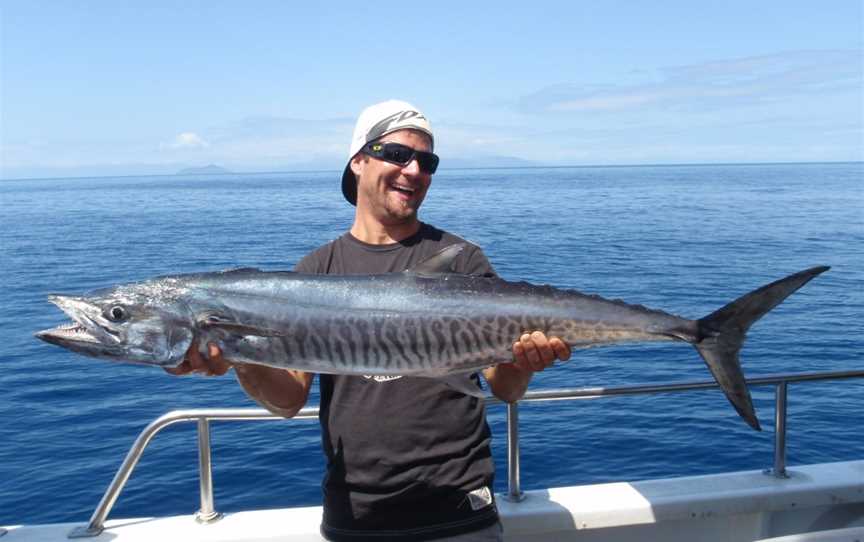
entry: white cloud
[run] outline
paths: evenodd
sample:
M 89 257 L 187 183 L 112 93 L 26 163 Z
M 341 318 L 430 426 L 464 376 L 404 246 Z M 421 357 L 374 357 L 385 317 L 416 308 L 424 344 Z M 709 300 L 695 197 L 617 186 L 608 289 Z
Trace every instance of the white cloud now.
M 662 94 L 649 92 L 644 94 L 632 93 L 634 94 L 622 94 L 617 96 L 597 97 L 589 97 L 554 103 L 549 106 L 549 111 L 582 111 L 613 110 L 626 109 L 650 103 L 663 98 Z
M 170 142 L 166 144 L 162 144 L 161 147 L 173 150 L 196 149 L 202 149 L 207 148 L 211 145 L 200 136 L 193 132 L 184 132 L 179 134 Z
M 794 100 L 825 100 L 829 93 L 833 99 L 846 100 L 853 108 L 859 99 L 864 76 L 860 60 L 860 50 L 814 50 L 810 51 L 789 51 L 768 55 L 721 60 L 689 65 L 660 68 L 658 81 L 615 85 L 561 84 L 545 87 L 520 99 L 518 109 L 524 113 L 535 114 L 568 112 L 615 112 L 625 110 L 690 111 L 727 110 L 731 108 L 746 106 L 760 106 L 771 103 L 787 104 Z

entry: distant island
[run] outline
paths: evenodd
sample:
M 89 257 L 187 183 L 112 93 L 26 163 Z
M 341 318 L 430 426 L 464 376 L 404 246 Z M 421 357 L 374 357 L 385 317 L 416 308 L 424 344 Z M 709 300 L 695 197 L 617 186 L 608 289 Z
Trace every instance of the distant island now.
M 188 168 L 181 170 L 175 174 L 180 175 L 191 175 L 214 174 L 227 174 L 234 173 L 231 171 L 216 165 L 211 164 L 203 167 Z

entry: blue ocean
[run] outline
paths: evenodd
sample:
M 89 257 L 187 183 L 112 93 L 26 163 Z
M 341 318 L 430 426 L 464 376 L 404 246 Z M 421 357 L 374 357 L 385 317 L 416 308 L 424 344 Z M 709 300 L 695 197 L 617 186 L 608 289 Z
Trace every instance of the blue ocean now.
M 287 173 L 0 181 L 0 414 L 0 524 L 86 521 L 138 433 L 153 419 L 169 410 L 196 407 L 254 407 L 233 378 L 173 377 L 158 369 L 86 359 L 33 339 L 32 333 L 66 320 L 45 298 L 50 293 L 73 293 L 156 275 L 244 267 L 288 270 L 308 251 L 342 234 L 350 225 L 354 210 L 341 198 L 338 172 Z M 833 267 L 753 326 L 741 357 L 748 376 L 864 368 L 864 163 L 721 165 L 444 170 L 436 174 L 421 218 L 481 245 L 502 278 L 555 285 L 647 305 L 694 319 L 761 285 L 816 264 Z M 525 489 L 770 467 L 773 443 L 773 387 L 752 389 L 763 432 L 752 432 L 717 390 L 522 405 L 522 481 Z M 323 462 L 317 421 L 213 422 L 213 465 L 216 509 L 225 511 L 319 504 Z M 864 379 L 791 384 L 789 392 L 788 468 L 799 464 L 864 458 Z M 586 349 L 534 378 L 532 390 L 709 380 L 710 374 L 694 350 L 681 342 Z M 152 441 L 110 517 L 127 517 L 191 513 L 198 509 L 197 452 L 194 424 L 172 426 Z M 497 491 L 506 490 L 505 409 L 494 405 L 489 409 L 498 472 Z

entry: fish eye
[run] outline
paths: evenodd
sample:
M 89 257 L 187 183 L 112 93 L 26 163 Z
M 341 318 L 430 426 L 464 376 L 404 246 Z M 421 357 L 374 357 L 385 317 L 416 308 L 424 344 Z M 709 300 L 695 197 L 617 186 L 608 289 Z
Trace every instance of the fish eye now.
M 125 319 L 127 313 L 125 308 L 118 305 L 116 305 L 107 310 L 106 316 L 111 320 L 117 322 Z

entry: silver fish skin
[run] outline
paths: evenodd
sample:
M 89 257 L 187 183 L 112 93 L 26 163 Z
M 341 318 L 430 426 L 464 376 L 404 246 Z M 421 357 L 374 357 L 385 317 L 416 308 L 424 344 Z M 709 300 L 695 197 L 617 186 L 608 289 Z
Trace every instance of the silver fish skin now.
M 737 355 L 750 325 L 827 267 L 814 267 L 755 290 L 702 319 L 689 320 L 664 312 L 569 290 L 447 272 L 462 246 L 455 244 L 408 272 L 379 275 L 334 276 L 261 271 L 252 269 L 170 276 L 100 290 L 85 296 L 50 296 L 50 300 L 70 316 L 75 323 L 36 333 L 40 339 L 92 357 L 170 367 L 178 365 L 195 339 L 203 350 L 210 341 L 220 346 L 226 358 L 235 363 L 249 363 L 321 373 L 367 375 L 404 375 L 440 377 L 470 373 L 495 364 L 512 362 L 511 345 L 522 333 L 538 330 L 563 339 L 575 348 L 639 341 L 684 341 L 695 346 L 735 409 L 756 430 L 759 426 Z

